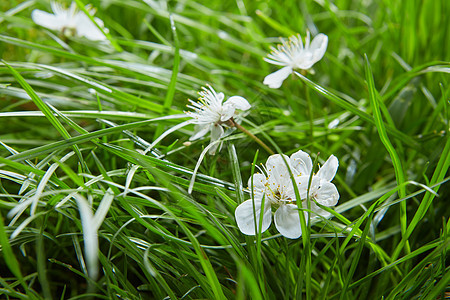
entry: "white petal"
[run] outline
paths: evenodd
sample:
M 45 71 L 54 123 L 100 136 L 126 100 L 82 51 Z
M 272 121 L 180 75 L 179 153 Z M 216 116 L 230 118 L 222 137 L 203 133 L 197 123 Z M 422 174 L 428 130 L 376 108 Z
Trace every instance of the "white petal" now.
M 297 174 L 301 176 L 305 175 L 308 176 L 312 171 L 312 161 L 310 155 L 305 152 L 301 150 L 291 155 L 290 160 L 293 169 L 297 171 L 298 172 Z
M 251 108 L 251 106 L 248 101 L 244 98 L 240 96 L 232 96 L 223 104 L 226 105 L 231 105 L 236 109 L 243 110 L 243 111 L 247 110 Z
M 322 182 L 316 193 L 315 200 L 320 204 L 326 206 L 332 206 L 336 205 L 339 199 L 339 194 L 337 189 L 335 185 L 329 182 Z
M 88 31 L 85 27 L 81 30 L 77 31 L 79 36 L 83 36 L 90 40 L 95 41 L 102 41 L 107 40 L 106 36 L 93 24 Z
M 260 173 L 256 173 L 251 177 L 250 177 L 248 181 L 248 185 L 249 189 L 252 189 L 252 177 L 253 179 L 253 188 L 254 198 L 257 199 L 262 199 L 265 188 L 266 178 L 266 176 Z
M 63 25 L 65 24 L 61 24 L 60 19 L 56 16 L 52 14 L 39 10 L 36 9 L 32 11 L 31 17 L 34 22 L 39 25 L 47 28 L 53 30 L 61 30 Z
M 66 11 L 67 11 L 68 15 L 74 16 L 72 15 L 75 15 L 78 11 L 79 13 L 78 9 L 77 4 L 73 1 L 68 9 L 68 10 L 63 9 Z
M 223 103 L 222 102 L 224 98 L 224 93 L 222 92 L 220 92 L 216 94 L 216 97 L 219 103 Z
M 238 206 L 235 211 L 235 216 L 238 227 L 243 234 L 250 235 L 256 235 L 256 228 L 258 228 L 258 231 L 264 232 L 268 229 L 271 223 L 271 212 L 270 205 L 267 201 L 265 204 L 264 211 L 262 218 L 262 223 L 261 230 L 259 230 L 259 224 L 261 212 L 261 204 L 262 202 L 255 199 L 254 203 L 255 205 L 255 215 L 253 209 L 253 200 L 251 199 L 245 201 Z M 255 228 L 255 224 L 258 226 Z
M 288 166 L 290 167 L 289 157 L 283 154 L 283 158 L 280 154 L 274 154 L 276 155 L 271 155 L 268 159 L 266 163 L 266 167 L 268 174 L 267 183 L 272 190 L 275 190 L 292 184 L 291 181 Z M 286 162 L 282 159 L 285 158 Z
M 65 10 L 61 5 L 61 4 L 55 1 L 50 1 L 50 5 L 55 15 L 61 14 L 65 12 Z
M 310 195 L 314 195 L 318 189 L 321 181 L 319 177 L 315 176 L 313 176 L 311 180 L 311 184 L 309 184 L 310 176 L 310 175 L 303 175 L 305 176 L 300 176 L 296 178 L 298 181 L 298 187 L 300 196 L 303 200 L 307 199 L 307 195 L 308 187 L 309 185 L 309 193 Z
M 235 107 L 234 107 L 231 105 L 224 104 L 222 108 L 221 114 L 220 121 L 225 122 L 230 119 L 230 118 L 234 116 L 235 111 Z
M 219 153 L 222 147 L 222 142 L 219 142 L 209 148 L 208 153 L 210 155 L 215 155 L 216 152 L 218 149 Z
M 107 38 L 91 20 L 90 20 L 88 16 L 81 12 L 77 15 L 76 22 L 77 35 L 81 37 L 86 37 L 87 39 L 94 40 L 104 40 Z M 96 21 L 100 19 L 96 18 L 95 17 Z
M 313 213 L 311 216 L 311 223 L 313 223 L 323 221 L 323 218 L 328 219 L 332 217 L 333 215 L 325 210 L 321 208 L 313 202 L 310 203 L 310 208 Z M 306 202 L 302 205 L 304 205 L 305 208 L 306 206 Z
M 224 132 L 223 126 L 214 124 L 214 125 L 211 126 L 211 141 L 215 141 L 219 139 L 223 136 Z
M 313 60 L 313 54 L 312 52 L 308 50 L 309 51 L 304 51 L 301 55 L 301 56 L 296 62 L 296 63 L 295 67 L 299 69 L 305 70 L 309 69 L 313 66 L 316 61 Z
M 270 74 L 265 77 L 263 83 L 271 88 L 279 88 L 282 84 L 285 79 L 292 73 L 292 68 L 288 66 Z
M 223 136 L 224 132 L 223 127 L 219 125 L 215 125 L 211 126 L 211 142 L 213 142 L 219 139 Z M 214 155 L 217 149 L 219 148 L 219 152 L 222 144 L 223 143 L 217 143 L 217 144 L 211 147 L 208 153 L 211 155 Z
M 194 134 L 188 139 L 191 141 L 197 140 L 198 139 L 202 137 L 209 132 L 210 128 L 210 124 L 206 124 L 208 125 L 195 125 Z
M 329 182 L 333 179 L 337 171 L 339 164 L 338 159 L 333 155 L 331 155 L 328 159 L 322 166 L 317 173 L 317 176 L 321 178 L 321 179 Z
M 235 109 L 246 110 L 250 109 L 251 105 L 249 103 L 245 98 L 238 96 L 232 96 L 225 102 L 223 106 L 222 111 L 221 121 L 224 122 L 233 117 L 234 113 L 235 113 Z
M 328 38 L 327 35 L 321 33 L 316 36 L 315 37 L 312 42 L 310 46 L 310 50 L 313 54 L 313 58 L 311 59 L 315 62 L 314 63 L 320 60 L 324 55 L 326 51 L 328 42 Z
M 300 237 L 302 233 L 298 208 L 296 205 L 291 204 L 287 204 L 279 207 L 275 213 L 274 218 L 275 225 L 278 231 L 284 236 L 291 239 L 296 239 Z

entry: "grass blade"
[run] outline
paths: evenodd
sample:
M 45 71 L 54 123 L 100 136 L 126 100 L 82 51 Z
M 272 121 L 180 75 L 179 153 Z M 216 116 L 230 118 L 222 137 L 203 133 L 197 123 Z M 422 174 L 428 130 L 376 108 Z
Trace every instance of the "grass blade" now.
M 371 67 L 367 56 L 365 56 L 366 72 L 366 78 L 368 86 L 369 93 L 369 97 L 371 104 L 374 116 L 375 124 L 377 128 L 378 133 L 382 142 L 389 154 L 391 158 L 393 164 L 396 177 L 397 185 L 401 187 L 399 191 L 400 198 L 404 198 L 406 195 L 406 191 L 404 183 L 405 181 L 405 176 L 403 171 L 403 167 L 397 152 L 391 143 L 387 134 L 385 125 L 382 118 L 379 102 L 378 94 L 375 88 Z M 400 221 L 402 232 L 403 237 L 406 232 L 407 223 L 406 206 L 406 202 L 402 202 L 400 205 Z M 410 248 L 408 243 L 405 243 L 406 249 L 408 253 Z

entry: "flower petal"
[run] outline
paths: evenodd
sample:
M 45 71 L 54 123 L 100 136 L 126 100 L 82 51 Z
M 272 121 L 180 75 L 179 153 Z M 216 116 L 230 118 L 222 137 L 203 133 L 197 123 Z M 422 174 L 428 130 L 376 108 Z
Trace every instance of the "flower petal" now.
M 252 189 L 252 177 L 253 179 L 253 188 L 254 198 L 257 199 L 262 199 L 265 188 L 266 178 L 266 176 L 260 173 L 256 173 L 251 177 L 250 177 L 248 181 L 248 185 L 249 189 Z
M 32 20 L 37 24 L 52 30 L 61 30 L 64 24 L 61 24 L 60 19 L 56 15 L 52 14 L 36 9 L 32 11 L 31 16 Z
M 81 37 L 86 37 L 87 39 L 95 41 L 100 40 L 106 40 L 106 37 L 100 30 L 89 18 L 84 12 L 78 12 L 75 19 L 76 19 L 76 25 L 77 35 Z M 98 26 L 103 26 L 103 22 L 99 19 L 94 17 L 95 21 L 100 25 Z
M 202 137 L 209 132 L 210 128 L 210 125 L 208 124 L 204 125 L 195 125 L 194 132 L 194 134 L 188 139 L 191 141 L 197 140 L 198 139 Z
M 295 65 L 296 68 L 304 70 L 310 69 L 314 64 L 316 61 L 313 60 L 313 52 L 312 54 L 309 50 L 307 51 L 305 50 L 297 59 Z
M 221 138 L 224 134 L 224 130 L 222 126 L 214 124 L 214 125 L 211 126 L 211 142 L 213 142 Z M 208 152 L 210 155 L 214 155 L 217 149 L 219 148 L 219 152 L 222 145 L 222 143 L 220 142 L 210 148 Z
M 335 185 L 329 182 L 321 182 L 321 184 L 319 188 L 316 193 L 315 200 L 320 204 L 326 206 L 332 206 L 336 205 L 340 197 L 337 189 Z
M 263 83 L 271 88 L 279 88 L 282 84 L 285 79 L 292 73 L 292 68 L 288 66 L 270 74 L 265 77 Z
M 215 145 L 211 146 L 212 147 L 208 150 L 208 154 L 211 155 L 215 155 L 216 151 L 218 150 L 220 152 L 223 143 L 221 142 L 217 142 Z
M 323 218 L 328 219 L 332 217 L 333 215 L 325 210 L 319 207 L 316 203 L 312 202 L 311 201 L 310 207 L 313 214 L 311 214 L 311 224 L 318 222 L 323 221 Z M 306 205 L 306 203 L 302 205 Z
M 211 126 L 211 140 L 212 142 L 217 140 L 221 138 L 222 137 L 224 133 L 224 131 L 223 127 L 220 125 L 215 124 Z
M 247 110 L 251 108 L 251 106 L 248 101 L 244 98 L 239 96 L 232 96 L 226 101 L 225 102 L 222 109 L 222 113 L 221 120 L 222 122 L 226 121 L 232 117 L 233 117 L 234 113 L 235 113 L 235 109 L 243 110 Z
M 309 186 L 309 192 L 310 196 L 315 194 L 319 187 L 319 185 L 321 181 L 319 177 L 315 176 L 313 176 L 311 180 L 311 184 L 309 184 L 310 176 L 311 175 L 305 175 L 295 178 L 298 182 L 298 188 L 301 199 L 305 200 L 307 198 L 308 184 Z
M 230 118 L 234 116 L 235 112 L 235 107 L 230 104 L 227 104 L 225 103 L 222 108 L 221 110 L 220 117 L 220 121 L 225 122 L 230 119 Z
M 224 98 L 225 97 L 223 92 L 216 93 L 215 91 L 211 86 L 211 90 L 214 91 L 215 98 L 216 98 L 218 103 L 221 104 Z
M 259 224 L 261 212 L 261 205 L 262 201 L 254 200 L 255 208 L 255 215 L 253 209 L 253 200 L 250 199 L 245 201 L 238 206 L 235 211 L 235 216 L 238 227 L 243 234 L 250 235 L 254 235 L 258 232 L 254 229 L 259 228 Z M 269 227 L 271 223 L 271 212 L 270 205 L 267 201 L 265 204 L 264 211 L 262 218 L 261 232 L 266 231 Z M 255 228 L 255 220 L 257 227 Z
M 299 173 L 295 175 L 298 175 L 302 176 L 304 175 L 309 176 L 312 171 L 312 161 L 310 155 L 305 152 L 301 150 L 291 155 L 290 160 L 293 169 L 297 171 Z
M 300 222 L 299 212 L 296 205 L 291 204 L 287 204 L 279 207 L 275 213 L 274 218 L 275 225 L 278 231 L 284 236 L 291 239 L 296 239 L 300 237 L 302 233 Z
M 250 109 L 251 107 L 251 106 L 248 101 L 244 98 L 240 96 L 232 96 L 223 104 L 225 105 L 229 104 L 231 105 L 237 109 L 244 110 L 244 111 Z
M 314 63 L 320 60 L 324 55 L 326 51 L 328 42 L 328 38 L 327 35 L 321 33 L 314 37 L 314 38 L 310 46 L 310 50 L 313 54 L 313 58 L 311 59 L 315 62 Z
M 284 160 L 280 154 L 274 154 L 276 155 L 271 155 L 268 159 L 266 163 L 267 175 L 267 183 L 270 189 L 274 191 L 279 190 L 286 190 L 288 186 L 292 185 L 289 173 L 288 166 L 290 167 L 289 157 L 283 154 Z M 287 161 L 285 163 L 284 159 Z
M 322 166 L 317 173 L 318 178 L 319 177 L 323 180 L 330 182 L 334 177 L 337 171 L 339 164 L 338 159 L 333 155 L 331 155 L 328 159 Z

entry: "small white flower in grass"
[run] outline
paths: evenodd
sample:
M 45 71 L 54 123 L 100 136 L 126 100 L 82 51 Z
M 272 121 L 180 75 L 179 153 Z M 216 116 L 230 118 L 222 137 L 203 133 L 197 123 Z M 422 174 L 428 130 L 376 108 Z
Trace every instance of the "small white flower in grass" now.
M 237 207 L 235 213 L 236 221 L 239 228 L 245 235 L 255 235 L 257 231 L 263 232 L 269 228 L 272 218 L 272 209 L 275 208 L 274 222 L 277 229 L 283 236 L 293 239 L 299 238 L 302 233 L 300 222 L 299 209 L 298 204 L 300 200 L 303 209 L 307 209 L 307 193 L 309 180 L 312 169 L 312 162 L 310 156 L 301 150 L 289 157 L 276 154 L 269 157 L 263 170 L 265 174 L 257 173 L 250 178 L 248 184 L 253 189 L 254 199 L 246 200 Z M 326 206 L 334 206 L 339 198 L 336 187 L 331 182 L 337 170 L 338 160 L 333 154 L 312 179 L 310 190 L 310 207 L 314 214 L 328 218 L 330 214 L 316 206 L 315 201 Z M 290 168 L 301 199 L 296 198 L 294 186 L 289 173 Z M 305 218 L 308 212 L 303 211 Z M 259 223 L 261 218 L 261 227 Z
M 54 1 L 51 1 L 51 6 L 53 14 L 36 9 L 32 12 L 31 17 L 35 23 L 46 28 L 59 31 L 66 36 L 71 36 L 86 37 L 87 39 L 94 40 L 105 41 L 106 37 L 84 12 L 78 10 L 75 2 L 72 2 L 68 9 L 63 8 L 60 4 Z M 104 22 L 98 18 L 94 18 L 95 22 L 107 33 L 109 29 L 104 28 Z M 91 15 L 95 14 L 95 9 L 89 5 L 85 7 Z
M 235 215 L 238 227 L 244 234 L 251 235 L 255 235 L 257 230 L 263 232 L 268 229 L 271 223 L 272 215 L 272 207 L 276 209 L 274 216 L 275 225 L 278 230 L 283 236 L 294 239 L 301 236 L 300 220 L 294 186 L 290 176 L 288 166 L 295 175 L 299 175 L 298 171 L 294 169 L 290 162 L 289 156 L 276 154 L 269 157 L 263 170 L 265 174 L 258 173 L 253 175 L 249 180 L 248 185 L 251 190 L 253 181 L 253 188 L 254 200 L 250 199 L 245 201 L 236 208 Z M 262 213 L 262 225 L 259 228 L 260 217 Z M 264 206 L 261 213 L 262 205 Z
M 328 38 L 325 34 L 318 34 L 310 44 L 310 34 L 308 30 L 307 33 L 304 45 L 300 35 L 294 36 L 296 35 L 291 36 L 288 41 L 281 39 L 282 44 L 278 44 L 277 48 L 271 47 L 271 53 L 264 59 L 265 61 L 275 65 L 283 66 L 283 68 L 266 76 L 263 83 L 267 85 L 271 88 L 279 88 L 287 77 L 291 74 L 294 69 L 308 70 L 323 57 L 327 48 Z
M 229 98 L 224 102 L 224 95 L 222 92 L 218 93 L 210 86 L 208 84 L 207 87 L 202 87 L 202 91 L 199 92 L 200 97 L 197 102 L 189 99 L 190 105 L 186 106 L 194 111 L 185 112 L 188 116 L 192 118 L 191 123 L 196 125 L 194 134 L 190 137 L 190 141 L 196 140 L 204 136 L 209 132 L 211 132 L 211 143 L 212 143 L 218 140 L 226 134 L 225 129 L 229 127 L 229 122 L 234 123 L 233 117 L 235 117 L 237 109 L 244 111 L 250 109 L 251 106 L 245 98 L 238 96 L 233 96 Z M 214 154 L 218 148 L 220 149 L 221 143 L 217 143 L 209 149 L 209 154 Z
M 320 167 L 318 172 L 311 177 L 312 167 L 311 157 L 302 151 L 299 151 L 294 158 L 294 168 L 296 164 L 303 169 L 304 175 L 299 176 L 299 190 L 300 196 L 304 201 L 302 204 L 304 208 L 308 207 L 306 201 L 308 193 L 308 183 L 309 185 L 309 190 L 310 207 L 313 213 L 313 218 L 328 218 L 332 216 L 330 213 L 320 208 L 315 202 L 323 206 L 331 207 L 336 205 L 340 196 L 335 184 L 331 183 L 337 171 L 339 163 L 337 158 L 332 154 L 325 163 Z M 310 179 L 311 178 L 311 183 L 309 184 Z

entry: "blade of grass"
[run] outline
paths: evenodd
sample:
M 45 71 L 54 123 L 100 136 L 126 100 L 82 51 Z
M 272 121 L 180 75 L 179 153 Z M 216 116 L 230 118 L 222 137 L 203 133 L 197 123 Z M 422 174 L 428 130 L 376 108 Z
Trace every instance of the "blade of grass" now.
M 49 108 L 46 103 L 43 102 L 33 89 L 18 72 L 3 60 L 2 61 L 10 71 L 29 96 L 39 109 L 43 112 L 45 116 L 53 126 L 61 135 L 66 140 L 72 138 L 67 131 L 53 114 Z M 73 145 L 73 148 L 82 163 L 83 159 L 81 153 L 77 145 Z
M 48 214 L 43 221 L 39 219 L 36 220 L 37 228 L 41 228 L 37 234 L 36 240 L 36 255 L 38 279 L 40 283 L 43 293 L 45 299 L 52 299 L 51 285 L 47 275 L 46 261 L 47 261 L 45 252 L 46 253 L 44 245 L 44 230 L 46 227 L 47 219 Z
M 353 276 L 358 265 L 360 261 L 361 254 L 364 247 L 366 238 L 370 228 L 371 220 L 373 216 L 373 210 L 372 212 L 367 218 L 366 225 L 362 233 L 360 240 L 359 240 L 356 252 L 352 258 L 350 269 L 347 274 L 345 280 L 344 284 L 340 293 L 340 299 L 347 299 L 348 297 L 347 292 L 350 284 L 353 278 Z
M 91 141 L 106 135 L 122 131 L 128 129 L 134 129 L 148 124 L 153 122 L 157 122 L 161 120 L 170 118 L 171 117 L 161 118 L 157 118 L 149 120 L 142 121 L 130 123 L 96 131 L 84 134 L 79 136 L 73 137 L 63 141 L 60 141 L 21 152 L 21 153 L 9 156 L 7 158 L 14 161 L 20 161 L 25 160 L 36 157 L 40 155 L 52 152 L 57 150 L 61 150 L 76 144 L 87 142 Z
M 153 265 L 150 260 L 148 254 L 151 248 L 150 247 L 146 249 L 144 256 L 144 264 L 150 274 L 151 274 L 157 279 L 158 283 L 167 293 L 171 300 L 172 299 L 178 299 L 172 290 L 169 286 L 164 278 L 160 273 Z
M 347 101 L 339 97 L 322 87 L 313 82 L 299 73 L 297 72 L 293 72 L 298 76 L 309 86 L 324 96 L 324 97 L 358 116 L 362 119 L 374 125 L 376 124 L 375 119 L 367 113 L 359 109 Z M 409 136 L 398 130 L 389 126 L 385 126 L 387 131 L 400 140 L 409 146 L 415 148 L 419 148 L 419 144 L 415 140 Z
M 418 263 L 414 267 L 409 273 L 405 275 L 399 283 L 395 285 L 395 286 L 391 293 L 385 298 L 389 300 L 392 299 L 396 299 L 398 294 L 417 277 L 430 262 L 434 260 L 439 260 L 440 255 L 444 248 L 448 248 L 450 244 L 450 241 L 446 240 L 448 241 L 440 242 L 438 247 L 437 247 L 428 255 Z M 448 276 L 447 278 L 446 280 L 448 280 Z
M 0 211 L 0 243 L 2 251 L 2 256 L 8 268 L 20 282 L 25 291 L 29 290 L 24 282 L 22 274 L 20 270 L 20 266 L 15 256 L 10 244 L 9 239 L 7 235 L 5 230 L 5 226 L 3 221 L 3 217 Z
M 256 276 L 259 288 L 259 292 L 266 296 L 260 299 L 266 299 L 267 292 L 266 291 L 264 276 L 264 269 L 261 254 L 262 256 L 261 241 L 261 232 L 257 232 L 257 236 L 255 237 L 245 235 L 245 239 L 250 260 L 252 269 Z M 228 147 L 228 151 L 230 160 L 231 167 L 235 185 L 236 196 L 238 205 L 244 202 L 243 186 L 239 162 L 236 150 L 234 145 L 230 144 Z M 250 188 L 252 193 L 251 197 L 254 201 L 253 188 L 253 175 L 255 171 L 255 168 L 259 151 L 257 150 L 254 157 L 251 170 L 251 184 Z M 262 212 L 259 220 L 254 220 L 255 224 L 255 228 L 261 228 L 262 216 Z M 263 211 L 263 207 L 260 207 L 261 211 Z M 255 223 L 259 221 L 259 226 Z M 253 204 L 253 209 L 256 209 Z
M 401 161 L 397 152 L 391 143 L 387 134 L 385 125 L 381 114 L 378 94 L 375 87 L 371 67 L 367 55 L 365 55 L 365 65 L 366 77 L 369 93 L 369 97 L 374 116 L 375 124 L 381 140 L 391 158 L 396 176 L 397 185 L 401 187 L 399 191 L 400 198 L 404 198 L 406 195 L 406 189 L 404 184 L 405 178 Z M 405 236 L 407 225 L 406 202 L 400 202 L 400 221 L 402 232 L 402 236 Z M 405 244 L 405 250 L 407 254 L 410 250 L 410 247 L 408 241 Z
M 31 64 L 38 69 L 50 71 L 54 73 L 69 77 L 86 85 L 94 89 L 103 95 L 110 96 L 114 98 L 130 104 L 136 106 L 140 107 L 156 112 L 161 112 L 162 108 L 160 104 L 154 102 L 150 103 L 150 102 L 146 100 L 133 95 L 122 91 L 113 87 L 97 81 L 93 79 L 78 75 L 68 70 L 51 66 L 39 64 Z M 170 110 L 169 113 L 180 113 L 180 112 Z
M 408 241 L 409 238 L 414 230 L 418 225 L 421 219 L 424 217 L 436 195 L 433 193 L 427 192 L 420 203 L 419 207 L 416 212 L 409 225 L 404 235 L 394 251 L 392 258 L 395 259 L 399 256 L 401 250 Z M 438 182 L 442 181 L 449 169 L 450 163 L 450 138 L 447 137 L 445 147 L 442 153 L 432 177 L 429 185 L 432 186 Z M 438 191 L 441 185 L 440 185 L 432 189 L 436 192 Z
M 276 30 L 283 34 L 283 35 L 290 36 L 295 34 L 296 33 L 289 28 L 285 26 L 284 26 L 272 18 L 268 16 L 260 10 L 256 10 L 255 14 L 271 27 Z
M 176 88 L 177 77 L 178 75 L 180 63 L 180 53 L 179 42 L 178 38 L 177 31 L 174 20 L 172 16 L 170 16 L 170 23 L 172 31 L 174 42 L 174 55 L 172 72 L 170 82 L 167 89 L 166 94 L 161 113 L 161 116 L 163 116 L 169 112 L 169 109 L 172 105 L 173 100 Z M 159 124 L 156 130 L 155 129 L 154 139 L 162 133 L 164 124 Z

